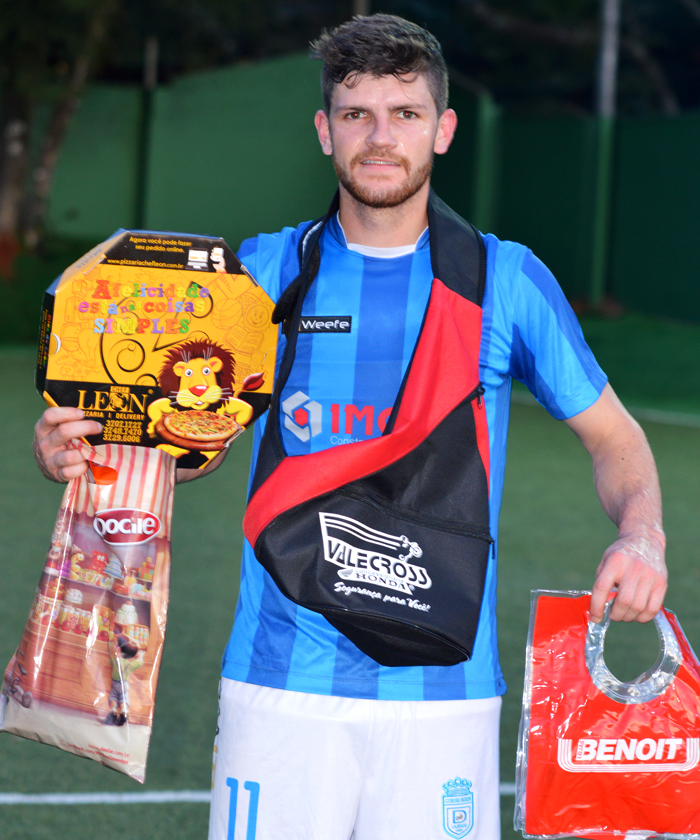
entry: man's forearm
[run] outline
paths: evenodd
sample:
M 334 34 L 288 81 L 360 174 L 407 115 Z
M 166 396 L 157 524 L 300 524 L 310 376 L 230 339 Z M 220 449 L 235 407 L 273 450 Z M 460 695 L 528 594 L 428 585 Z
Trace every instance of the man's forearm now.
M 597 571 L 592 600 L 591 613 L 594 620 L 601 620 L 608 593 L 616 586 L 618 591 L 612 614 L 613 619 L 649 621 L 661 607 L 666 590 L 665 537 L 662 526 L 661 498 L 656 467 L 645 437 L 631 429 L 627 435 L 622 432 L 612 436 L 610 443 L 593 456 L 595 485 L 603 507 L 618 528 L 618 538 L 605 552 Z
M 665 540 L 662 525 L 662 507 L 658 476 L 652 453 L 642 429 L 626 411 L 610 387 L 606 387 L 598 402 L 579 415 L 567 421 L 591 456 L 596 490 L 603 508 L 618 528 L 618 538 L 606 551 L 597 570 L 591 605 L 591 615 L 594 620 L 601 620 L 608 593 L 616 587 L 618 592 L 612 615 L 613 619 L 649 621 L 661 607 L 666 589 Z
M 588 451 L 592 460 L 595 487 L 602 506 L 609 517 L 617 526 L 621 535 L 644 529 L 663 535 L 661 494 L 655 462 L 644 433 L 636 422 L 628 415 L 625 420 L 617 425 Z

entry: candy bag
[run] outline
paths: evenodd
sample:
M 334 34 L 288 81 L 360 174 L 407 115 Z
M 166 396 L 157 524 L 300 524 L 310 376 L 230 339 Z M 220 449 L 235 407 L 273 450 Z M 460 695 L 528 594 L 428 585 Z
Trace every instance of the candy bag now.
M 126 445 L 101 445 L 95 448 L 77 443 L 92 465 L 90 471 L 66 486 L 48 554 L 20 644 L 5 671 L 0 700 L 0 730 L 49 744 L 100 762 L 143 783 L 166 623 L 170 564 L 170 528 L 176 460 L 160 449 Z
M 516 776 L 515 828 L 528 837 L 591 837 L 671 835 L 681 837 L 700 834 L 700 666 L 674 614 L 663 609 L 654 619 L 660 642 L 660 654 L 652 668 L 630 682 L 621 682 L 608 670 L 602 653 L 613 599 L 608 602 L 602 623 L 589 622 L 590 592 L 559 592 L 533 591 L 533 595 Z

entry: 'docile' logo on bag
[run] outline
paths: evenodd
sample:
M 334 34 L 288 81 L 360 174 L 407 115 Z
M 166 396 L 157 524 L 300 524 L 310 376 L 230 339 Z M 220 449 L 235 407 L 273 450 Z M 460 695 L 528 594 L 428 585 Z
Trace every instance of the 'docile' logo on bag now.
M 95 515 L 93 526 L 95 530 L 105 542 L 111 545 L 117 545 L 145 543 L 157 536 L 161 529 L 161 522 L 158 516 L 151 512 L 138 509 L 118 508 L 101 511 Z

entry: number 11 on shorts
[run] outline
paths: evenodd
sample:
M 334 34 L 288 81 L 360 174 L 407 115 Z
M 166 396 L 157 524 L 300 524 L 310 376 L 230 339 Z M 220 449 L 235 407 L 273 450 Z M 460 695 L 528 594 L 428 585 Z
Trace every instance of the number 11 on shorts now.
M 258 805 L 260 786 L 257 782 L 246 781 L 243 788 L 249 792 L 249 800 L 247 828 L 245 840 L 255 840 L 256 833 Z M 230 789 L 229 814 L 227 840 L 234 840 L 237 814 L 238 789 L 239 785 L 238 779 L 228 777 L 225 782 Z

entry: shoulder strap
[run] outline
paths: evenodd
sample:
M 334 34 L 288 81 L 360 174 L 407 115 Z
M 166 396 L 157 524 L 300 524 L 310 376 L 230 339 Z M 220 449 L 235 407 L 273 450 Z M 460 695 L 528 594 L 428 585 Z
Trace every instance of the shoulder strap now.
M 476 227 L 462 218 L 435 194 L 431 188 L 428 204 L 428 214 L 432 275 L 441 281 L 447 288 L 480 307 L 482 306 L 486 276 L 486 252 L 482 237 Z M 413 362 L 413 356 L 404 375 L 398 394 L 382 435 L 392 434 Z
M 277 324 L 282 323 L 282 329 L 285 336 L 289 337 L 290 319 L 300 294 L 303 299 L 318 273 L 320 265 L 320 252 L 319 241 L 326 224 L 339 209 L 339 194 L 337 191 L 325 216 L 311 223 L 305 231 L 300 240 L 298 250 L 299 254 L 300 272 L 282 293 L 276 304 L 272 317 L 272 323 Z
M 282 323 L 287 342 L 273 391 L 264 435 L 259 451 L 256 469 L 250 493 L 251 497 L 286 456 L 280 435 L 279 418 L 281 395 L 293 366 L 304 298 L 318 272 L 320 264 L 320 252 L 319 241 L 326 224 L 339 209 L 339 195 L 337 191 L 327 214 L 309 226 L 302 237 L 299 248 L 300 272 L 280 297 L 274 310 L 273 323 Z M 451 290 L 480 307 L 485 289 L 486 255 L 482 237 L 475 227 L 460 217 L 430 190 L 428 206 L 428 219 L 433 275 Z M 384 434 L 390 434 L 396 418 L 412 363 L 408 367 Z
M 485 290 L 486 270 L 486 253 L 482 236 L 476 228 L 456 213 L 431 190 L 428 205 L 428 214 L 431 260 L 433 276 L 443 282 L 447 287 L 481 307 Z

